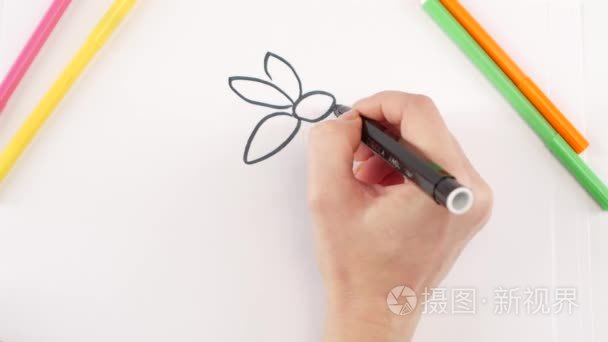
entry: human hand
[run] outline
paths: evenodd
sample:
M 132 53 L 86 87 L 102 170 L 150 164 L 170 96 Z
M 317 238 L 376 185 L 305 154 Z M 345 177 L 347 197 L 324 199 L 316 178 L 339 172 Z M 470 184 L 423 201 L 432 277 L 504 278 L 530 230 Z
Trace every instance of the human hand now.
M 452 267 L 462 250 L 488 220 L 492 205 L 492 192 L 467 159 L 459 145 L 446 126 L 434 104 L 427 97 L 397 92 L 383 92 L 361 101 L 354 106 L 352 111 L 338 120 L 322 122 L 311 130 L 310 139 L 309 201 L 314 221 L 319 263 L 328 296 L 328 316 L 325 335 L 326 342 L 345 341 L 404 341 L 412 337 L 421 313 L 420 306 L 409 316 L 394 315 L 387 306 L 386 298 L 392 288 L 404 285 L 414 290 L 419 299 L 426 288 L 436 287 Z M 416 186 L 408 181 L 361 143 L 361 115 L 385 123 L 431 160 L 452 174 L 475 194 L 475 205 L 466 215 L 454 216 L 445 208 L 439 206 Z M 354 161 L 362 162 L 353 172 Z

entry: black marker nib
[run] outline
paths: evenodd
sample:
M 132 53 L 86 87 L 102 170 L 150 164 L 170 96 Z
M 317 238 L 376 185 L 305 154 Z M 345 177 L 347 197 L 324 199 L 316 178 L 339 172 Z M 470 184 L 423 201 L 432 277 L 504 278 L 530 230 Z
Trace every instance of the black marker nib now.
M 339 105 L 336 105 L 333 111 L 335 116 L 338 117 L 339 117 L 345 114 L 351 110 L 351 108 L 350 107 L 338 104 Z

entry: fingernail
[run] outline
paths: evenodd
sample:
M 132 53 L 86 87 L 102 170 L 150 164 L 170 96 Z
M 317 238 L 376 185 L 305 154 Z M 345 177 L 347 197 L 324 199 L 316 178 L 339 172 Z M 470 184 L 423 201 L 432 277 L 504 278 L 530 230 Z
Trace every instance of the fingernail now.
M 340 117 L 341 120 L 354 120 L 358 118 L 358 114 L 353 110 L 350 111 L 346 113 L 341 116 Z

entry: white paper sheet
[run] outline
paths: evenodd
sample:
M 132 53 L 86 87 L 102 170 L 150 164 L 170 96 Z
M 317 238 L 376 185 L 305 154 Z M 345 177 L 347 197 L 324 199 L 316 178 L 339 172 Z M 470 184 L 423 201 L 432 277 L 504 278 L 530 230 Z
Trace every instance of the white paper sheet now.
M 324 294 L 316 267 L 309 216 L 306 207 L 306 127 L 290 146 L 273 159 L 252 168 L 241 163 L 246 138 L 266 112 L 239 101 L 227 88 L 228 75 L 261 76 L 265 51 L 273 51 L 289 59 L 301 74 L 305 89 L 325 89 L 347 103 L 384 89 L 397 89 L 431 95 L 475 165 L 493 186 L 496 197 L 494 218 L 466 251 L 442 287 L 476 289 L 480 303 L 476 315 L 426 315 L 419 330 L 417 341 L 571 341 L 601 340 L 606 299 L 596 292 L 607 284 L 595 269 L 601 268 L 608 218 L 561 166 L 514 111 L 413 0 L 207 1 L 179 0 L 142 0 L 127 22 L 72 91 L 0 188 L 0 331 L 2 341 L 319 341 L 322 332 Z M 584 158 L 608 181 L 608 148 L 603 87 L 606 78 L 605 3 L 573 1 L 479 1 L 462 1 L 590 139 L 593 147 Z M 75 1 L 0 120 L 0 143 L 5 144 L 112 1 Z M 570 316 L 497 315 L 493 311 L 494 291 L 498 288 L 577 288 L 580 307 Z M 48 5 L 44 0 L 3 0 L 0 30 L 0 69 L 3 75 Z

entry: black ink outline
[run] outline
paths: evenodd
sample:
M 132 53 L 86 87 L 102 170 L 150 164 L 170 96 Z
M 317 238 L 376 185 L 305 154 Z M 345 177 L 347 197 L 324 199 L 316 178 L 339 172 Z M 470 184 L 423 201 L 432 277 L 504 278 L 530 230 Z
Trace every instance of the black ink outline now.
M 303 95 L 298 99 L 296 101 L 293 106 L 293 115 L 298 119 L 310 123 L 316 123 L 321 121 L 325 119 L 332 114 L 333 110 L 336 105 L 337 101 L 334 95 L 324 91 L 313 91 L 307 93 Z M 327 96 L 332 99 L 332 103 L 328 110 L 322 115 L 316 119 L 309 119 L 298 115 L 297 110 L 298 105 L 304 100 L 315 95 L 323 95 Z
M 238 76 L 234 77 L 229 77 L 229 85 L 235 94 L 245 101 L 251 104 L 270 108 L 275 109 L 288 109 L 292 107 L 294 102 L 288 94 L 278 87 L 272 83 L 267 81 L 251 77 Z M 246 97 L 235 88 L 233 83 L 237 81 L 242 81 L 253 82 L 263 84 L 271 87 L 278 91 L 287 98 L 292 105 L 286 105 L 282 106 L 251 100 Z
M 248 139 L 245 149 L 243 157 L 245 164 L 252 165 L 268 159 L 278 153 L 291 143 L 301 129 L 302 122 L 313 123 L 319 122 L 327 118 L 333 111 L 336 105 L 337 101 L 333 94 L 319 90 L 313 91 L 303 94 L 303 88 L 301 79 L 293 66 L 285 59 L 271 52 L 267 52 L 264 59 L 264 70 L 267 77 L 271 80 L 273 80 L 268 67 L 270 59 L 273 58 L 285 64 L 293 73 L 298 83 L 299 90 L 297 100 L 293 99 L 283 90 L 271 82 L 254 77 L 238 76 L 229 77 L 229 87 L 236 95 L 246 102 L 255 105 L 274 109 L 283 110 L 291 108 L 292 113 L 282 112 L 276 112 L 265 117 L 257 124 Z M 298 121 L 294 130 L 285 141 L 276 148 L 267 154 L 254 160 L 249 160 L 249 155 L 252 144 L 262 126 L 269 120 L 281 116 L 288 116 Z M 281 106 L 249 99 L 237 90 L 233 84 L 238 81 L 255 82 L 268 86 L 278 91 L 290 101 L 291 105 Z M 323 114 L 315 119 L 310 119 L 302 117 L 297 114 L 297 107 L 303 100 L 316 95 L 321 95 L 328 96 L 333 101 L 329 109 Z
M 293 119 L 293 115 L 283 112 L 277 112 L 269 115 L 263 118 L 256 126 L 252 132 L 248 140 L 246 145 L 245 150 L 243 157 L 244 162 L 248 165 L 252 165 L 263 161 L 270 158 L 278 153 L 290 143 L 295 137 L 301 128 L 301 121 L 297 119 L 297 123 L 295 129 L 283 143 L 269 153 L 263 156 L 252 161 L 249 160 L 249 155 L 250 149 L 255 138 L 260 128 L 269 120 L 276 117 L 283 116 L 287 116 Z
M 282 62 L 283 63 L 291 70 L 297 81 L 299 89 L 298 92 L 298 98 L 302 97 L 303 89 L 302 83 L 300 78 L 298 74 L 294 68 L 288 61 L 283 58 L 282 57 L 270 52 L 267 52 L 267 53 L 264 60 L 264 69 L 266 74 L 270 80 L 274 80 L 273 79 L 269 71 L 268 66 L 271 57 L 272 57 Z M 293 100 L 292 103 L 294 102 Z

